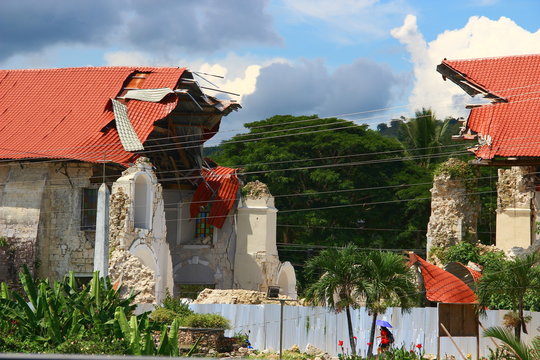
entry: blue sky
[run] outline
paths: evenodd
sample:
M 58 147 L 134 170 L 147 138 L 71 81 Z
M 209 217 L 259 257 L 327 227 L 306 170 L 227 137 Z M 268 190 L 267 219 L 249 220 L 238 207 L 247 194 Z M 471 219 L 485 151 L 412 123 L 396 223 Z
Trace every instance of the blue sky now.
M 223 119 L 222 133 L 213 143 L 240 130 L 245 122 L 260 120 L 275 114 L 342 116 L 360 123 L 376 124 L 401 115 L 407 116 L 420 107 L 432 107 L 440 117 L 465 115 L 464 104 L 470 100 L 453 84 L 443 81 L 434 68 L 444 57 L 454 59 L 538 53 L 540 49 L 539 0 L 479 0 L 457 1 L 382 0 L 55 0 L 3 0 L 0 4 L 0 68 L 32 68 L 125 65 L 179 66 L 225 76 L 225 80 L 216 80 L 221 89 L 241 93 L 237 98 L 245 108 Z

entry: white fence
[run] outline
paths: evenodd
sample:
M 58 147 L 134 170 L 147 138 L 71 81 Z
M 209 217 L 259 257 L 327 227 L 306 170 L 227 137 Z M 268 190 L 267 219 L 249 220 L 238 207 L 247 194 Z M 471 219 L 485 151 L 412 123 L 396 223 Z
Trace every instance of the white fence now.
M 335 356 L 341 352 L 337 341 L 343 340 L 345 349 L 350 353 L 346 316 L 344 312 L 337 314 L 325 307 L 284 306 L 283 349 L 287 349 L 296 344 L 302 349 L 311 344 Z M 226 332 L 226 337 L 238 332 L 249 333 L 249 339 L 255 349 L 279 349 L 280 305 L 269 304 L 263 305 L 218 304 L 193 304 L 189 306 L 195 311 L 201 313 L 218 313 L 230 320 L 232 328 Z M 437 354 L 437 308 L 414 308 L 408 313 L 402 313 L 399 308 L 389 308 L 386 313 L 377 317 L 391 323 L 395 341 L 394 346 L 415 349 L 415 345 L 421 344 L 426 353 Z M 372 318 L 364 308 L 351 311 L 354 334 L 358 338 L 357 349 L 358 353 L 365 356 L 367 351 Z M 504 315 L 508 311 L 489 311 L 479 320 L 485 328 L 492 326 L 500 326 Z M 521 338 L 527 342 L 539 335 L 540 319 L 540 312 L 526 312 L 533 318 L 528 325 L 529 333 Z M 476 358 L 476 338 L 453 338 L 465 354 L 471 354 L 472 358 Z M 459 353 L 448 338 L 441 337 L 441 355 L 452 354 L 459 358 Z M 489 347 L 494 348 L 491 339 L 480 337 L 480 356 L 489 356 Z

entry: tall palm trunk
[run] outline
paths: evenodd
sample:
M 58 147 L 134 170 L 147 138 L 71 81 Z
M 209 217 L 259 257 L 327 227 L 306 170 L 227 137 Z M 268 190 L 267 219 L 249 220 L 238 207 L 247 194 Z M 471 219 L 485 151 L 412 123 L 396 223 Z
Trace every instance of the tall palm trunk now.
M 349 336 L 351 351 L 352 355 L 356 355 L 356 343 L 354 339 L 351 316 L 350 312 L 350 308 L 348 305 L 346 308 L 346 312 L 348 327 Z
M 374 312 L 376 313 L 373 313 L 373 317 L 371 326 L 369 346 L 368 349 L 368 357 L 372 357 L 373 351 L 374 341 L 375 337 L 375 333 L 376 321 L 378 313 Z

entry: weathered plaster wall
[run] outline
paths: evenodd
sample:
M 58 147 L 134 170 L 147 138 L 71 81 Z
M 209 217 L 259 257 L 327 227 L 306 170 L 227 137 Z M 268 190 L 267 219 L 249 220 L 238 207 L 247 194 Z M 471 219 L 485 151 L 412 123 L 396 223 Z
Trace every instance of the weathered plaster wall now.
M 65 162 L 57 163 L 35 163 L 22 164 L 14 162 L 2 167 L 0 173 L 0 235 L 9 240 L 15 272 L 24 264 L 41 276 L 53 279 L 61 278 L 70 270 L 80 273 L 90 273 L 92 269 L 93 243 L 92 238 L 88 239 L 85 232 L 80 230 L 80 206 L 82 188 L 90 185 L 89 179 L 92 175 L 91 165 Z
M 498 174 L 497 192 L 498 194 L 497 209 L 496 238 L 496 246 L 502 250 L 507 252 L 514 247 L 521 248 L 526 248 L 530 246 L 535 237 L 535 214 L 534 203 L 535 193 L 534 178 L 531 174 L 535 172 L 535 169 L 531 167 L 520 167 L 516 166 L 509 169 L 499 169 Z
M 467 182 L 448 173 L 443 171 L 434 177 L 433 186 L 431 190 L 432 195 L 431 204 L 431 214 L 427 229 L 427 250 L 429 254 L 431 247 L 447 247 L 462 241 L 476 242 L 477 238 L 477 226 L 479 211 L 479 203 L 476 197 L 469 194 L 472 191 L 467 189 Z M 454 159 L 450 159 L 444 164 L 450 167 L 457 166 L 467 166 L 464 162 Z
M 121 177 L 114 183 L 111 192 L 109 234 L 110 248 L 112 253 L 109 265 L 109 271 L 113 282 L 121 278 L 123 284 L 140 293 L 137 302 L 160 302 L 165 296 L 167 290 L 172 291 L 173 286 L 172 273 L 172 263 L 169 248 L 166 239 L 166 221 L 161 186 L 158 182 L 151 165 L 146 158 L 139 158 L 134 165 L 123 172 Z

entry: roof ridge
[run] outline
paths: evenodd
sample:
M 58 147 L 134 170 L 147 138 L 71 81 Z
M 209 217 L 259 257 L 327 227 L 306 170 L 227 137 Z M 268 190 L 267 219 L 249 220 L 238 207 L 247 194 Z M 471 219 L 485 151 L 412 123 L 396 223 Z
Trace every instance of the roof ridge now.
M 540 53 L 535 53 L 537 54 L 531 54 L 511 55 L 507 55 L 488 57 L 471 58 L 467 59 L 455 59 L 449 60 L 445 58 L 444 60 L 443 58 L 443 62 L 459 62 L 464 61 L 462 62 L 469 61 L 470 61 L 493 60 L 506 58 L 510 58 L 531 57 L 540 57 Z

